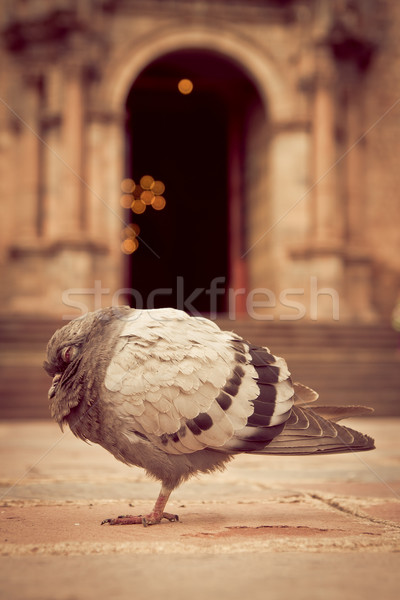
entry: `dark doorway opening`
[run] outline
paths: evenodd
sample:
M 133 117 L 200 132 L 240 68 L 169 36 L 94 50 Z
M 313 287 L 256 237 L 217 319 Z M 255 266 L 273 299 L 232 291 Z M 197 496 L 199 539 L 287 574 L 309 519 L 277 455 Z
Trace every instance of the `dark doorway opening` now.
M 154 211 L 149 205 L 143 214 L 130 214 L 129 220 L 137 223 L 141 230 L 138 249 L 132 254 L 129 263 L 129 285 L 134 291 L 133 304 L 140 302 L 146 308 L 172 306 L 194 313 L 208 314 L 226 311 L 227 293 L 231 277 L 229 247 L 230 199 L 230 133 L 233 128 L 237 132 L 237 122 L 244 123 L 244 108 L 250 94 L 254 94 L 254 88 L 240 70 L 226 59 L 207 51 L 187 50 L 167 55 L 148 66 L 135 81 L 127 100 L 127 175 L 138 182 L 143 175 L 150 175 L 165 184 L 166 207 L 160 211 Z M 190 94 L 184 95 L 178 91 L 178 82 L 183 78 L 191 79 L 194 87 Z

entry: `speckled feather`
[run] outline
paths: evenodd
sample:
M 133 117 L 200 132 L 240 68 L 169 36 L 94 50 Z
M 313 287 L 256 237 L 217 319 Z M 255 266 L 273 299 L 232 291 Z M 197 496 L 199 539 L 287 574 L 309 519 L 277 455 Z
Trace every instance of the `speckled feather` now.
M 137 310 L 124 307 L 115 309 L 103 309 L 72 322 L 56 332 L 49 343 L 45 368 L 54 378 L 50 393 L 52 415 L 60 425 L 66 422 L 77 436 L 100 444 L 125 463 L 141 466 L 171 489 L 196 472 L 208 472 L 224 466 L 234 454 L 241 452 L 294 454 L 320 452 L 337 452 L 373 448 L 372 439 L 327 420 L 306 407 L 318 397 L 312 389 L 293 383 L 285 360 L 272 354 L 269 349 L 256 347 L 231 332 L 221 331 L 215 323 L 203 318 L 195 318 L 175 309 Z

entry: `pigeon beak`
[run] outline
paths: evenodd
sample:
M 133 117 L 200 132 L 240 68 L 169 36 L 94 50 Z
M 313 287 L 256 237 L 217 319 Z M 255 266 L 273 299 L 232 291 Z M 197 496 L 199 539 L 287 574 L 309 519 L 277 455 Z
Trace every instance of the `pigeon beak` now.
M 53 398 L 56 392 L 58 386 L 59 380 L 60 380 L 62 375 L 60 374 L 56 374 L 53 378 L 51 387 L 50 388 L 48 392 L 48 398 L 49 400 Z

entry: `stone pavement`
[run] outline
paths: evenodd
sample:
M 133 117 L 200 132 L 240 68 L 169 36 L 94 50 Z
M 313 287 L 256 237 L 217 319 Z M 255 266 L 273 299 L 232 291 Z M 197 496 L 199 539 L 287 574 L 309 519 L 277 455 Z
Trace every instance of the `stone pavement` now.
M 158 492 L 158 484 L 149 480 L 141 470 L 121 464 L 100 447 L 87 445 L 67 431 L 63 433 L 50 421 L 0 422 L 0 597 L 9 600 L 100 600 L 104 598 L 146 600 L 163 594 L 175 600 L 209 598 L 234 600 L 245 597 L 274 599 L 289 598 L 334 600 L 338 595 L 345 600 L 397 599 L 400 580 L 400 418 L 365 418 L 348 422 L 376 438 L 377 450 L 365 453 L 311 457 L 268 457 L 243 455 L 236 458 L 225 472 L 193 479 L 174 492 L 167 509 L 180 515 L 180 522 L 144 528 L 140 525 L 123 527 L 100 526 L 101 519 L 122 514 L 142 514 L 150 509 Z

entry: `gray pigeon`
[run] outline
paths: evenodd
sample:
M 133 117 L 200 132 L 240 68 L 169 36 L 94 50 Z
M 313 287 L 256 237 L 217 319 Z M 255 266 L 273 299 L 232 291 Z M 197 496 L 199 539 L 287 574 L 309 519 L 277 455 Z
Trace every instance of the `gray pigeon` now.
M 292 382 L 285 360 L 270 353 L 268 348 L 255 346 L 234 333 L 223 331 L 212 321 L 173 309 L 142 310 L 120 307 L 101 309 L 74 320 L 54 333 L 48 344 L 44 368 L 53 379 L 49 394 L 51 414 L 61 427 L 66 423 L 77 437 L 99 444 L 125 463 L 141 467 L 163 484 L 152 512 L 145 516 L 123 516 L 103 521 L 112 525 L 140 523 L 147 525 L 158 523 L 163 519 L 178 520 L 177 516 L 163 511 L 173 489 L 196 473 L 205 473 L 224 468 L 236 453 L 297 455 L 348 452 L 373 449 L 375 444 L 370 437 L 335 423 L 341 418 L 369 411 L 361 407 L 308 407 L 319 396 L 308 387 Z

